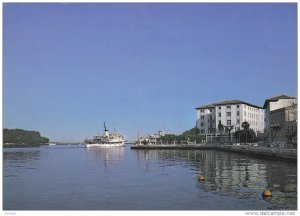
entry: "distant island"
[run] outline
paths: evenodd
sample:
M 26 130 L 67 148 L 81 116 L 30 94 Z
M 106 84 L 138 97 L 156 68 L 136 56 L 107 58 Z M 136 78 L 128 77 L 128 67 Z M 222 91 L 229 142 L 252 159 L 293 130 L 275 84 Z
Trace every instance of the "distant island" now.
M 45 137 L 42 137 L 39 132 L 35 131 L 31 131 L 20 129 L 3 129 L 3 144 L 6 145 L 38 145 L 47 144 L 49 143 L 49 139 Z

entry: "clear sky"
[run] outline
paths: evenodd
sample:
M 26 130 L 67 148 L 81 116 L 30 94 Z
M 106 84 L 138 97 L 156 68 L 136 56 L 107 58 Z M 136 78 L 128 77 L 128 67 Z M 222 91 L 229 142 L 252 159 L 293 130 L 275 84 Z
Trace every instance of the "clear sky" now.
M 103 3 L 83 4 L 75 3 L 64 4 L 46 3 L 40 4 L 8 3 L 3 6 L 3 127 L 36 130 L 51 140 L 68 141 L 80 141 L 102 131 L 104 120 L 110 130 L 116 129 L 128 139 L 134 139 L 139 131 L 142 135 L 164 129 L 177 134 L 195 126 L 196 118 L 195 107 L 222 100 L 237 99 L 261 106 L 267 98 L 283 94 L 297 97 L 297 3 L 272 3 L 229 4 L 225 3 L 155 4 L 146 3 L 108 4 Z

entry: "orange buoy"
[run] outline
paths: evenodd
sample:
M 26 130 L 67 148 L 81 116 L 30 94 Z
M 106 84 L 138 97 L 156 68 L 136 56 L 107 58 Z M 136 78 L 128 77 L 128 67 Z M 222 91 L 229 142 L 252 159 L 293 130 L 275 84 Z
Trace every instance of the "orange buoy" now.
M 263 196 L 262 195 L 263 200 L 268 201 L 266 202 L 270 202 L 272 198 L 272 196 L 267 196 L 269 197 Z
M 263 191 L 262 196 L 265 197 L 271 197 L 272 196 L 272 192 L 268 189 L 267 189 Z
M 199 181 L 205 181 L 205 176 L 201 175 L 200 177 L 199 175 Z

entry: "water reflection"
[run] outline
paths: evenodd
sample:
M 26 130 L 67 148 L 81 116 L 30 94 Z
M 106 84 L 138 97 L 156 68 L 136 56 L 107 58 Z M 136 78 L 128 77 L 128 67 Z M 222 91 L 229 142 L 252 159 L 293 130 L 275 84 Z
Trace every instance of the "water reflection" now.
M 19 151 L 4 151 L 3 154 L 3 173 L 5 173 L 6 174 L 2 177 L 11 177 L 19 175 L 23 172 L 27 170 L 33 170 L 31 171 L 38 169 L 41 155 L 41 152 L 37 150 L 21 150 Z
M 296 206 L 297 200 L 297 164 L 278 161 L 273 161 L 254 158 L 243 155 L 211 150 L 196 150 L 192 151 L 188 150 L 134 150 L 137 160 L 144 159 L 146 167 L 156 160 L 160 161 L 161 166 L 175 166 L 179 164 L 187 167 L 194 172 L 196 181 L 196 188 L 204 191 L 226 195 L 231 195 L 243 199 L 262 199 L 261 192 L 265 189 L 270 187 L 273 191 L 273 198 L 265 201 L 289 210 L 290 206 Z M 202 182 L 197 180 L 199 175 L 203 175 L 207 178 Z
M 86 151 L 91 158 L 96 161 L 101 161 L 103 164 L 106 172 L 107 171 L 108 171 L 111 166 L 118 165 L 123 159 L 125 150 L 124 147 L 93 147 L 91 148 L 86 148 Z

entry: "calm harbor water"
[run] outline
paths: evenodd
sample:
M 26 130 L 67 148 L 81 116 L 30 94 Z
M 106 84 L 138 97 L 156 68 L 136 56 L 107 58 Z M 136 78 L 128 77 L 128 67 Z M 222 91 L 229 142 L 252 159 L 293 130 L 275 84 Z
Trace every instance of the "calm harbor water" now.
M 58 145 L 27 148 L 3 148 L 3 210 L 10 210 L 297 210 L 297 165 L 293 163 L 261 159 L 232 153 L 209 150 L 131 150 L 129 144 L 125 147 L 88 149 L 81 145 Z M 264 188 L 272 188 L 273 196 L 271 200 L 264 200 L 261 195 Z M 199 182 L 198 177 L 201 173 L 206 176 L 206 182 Z

